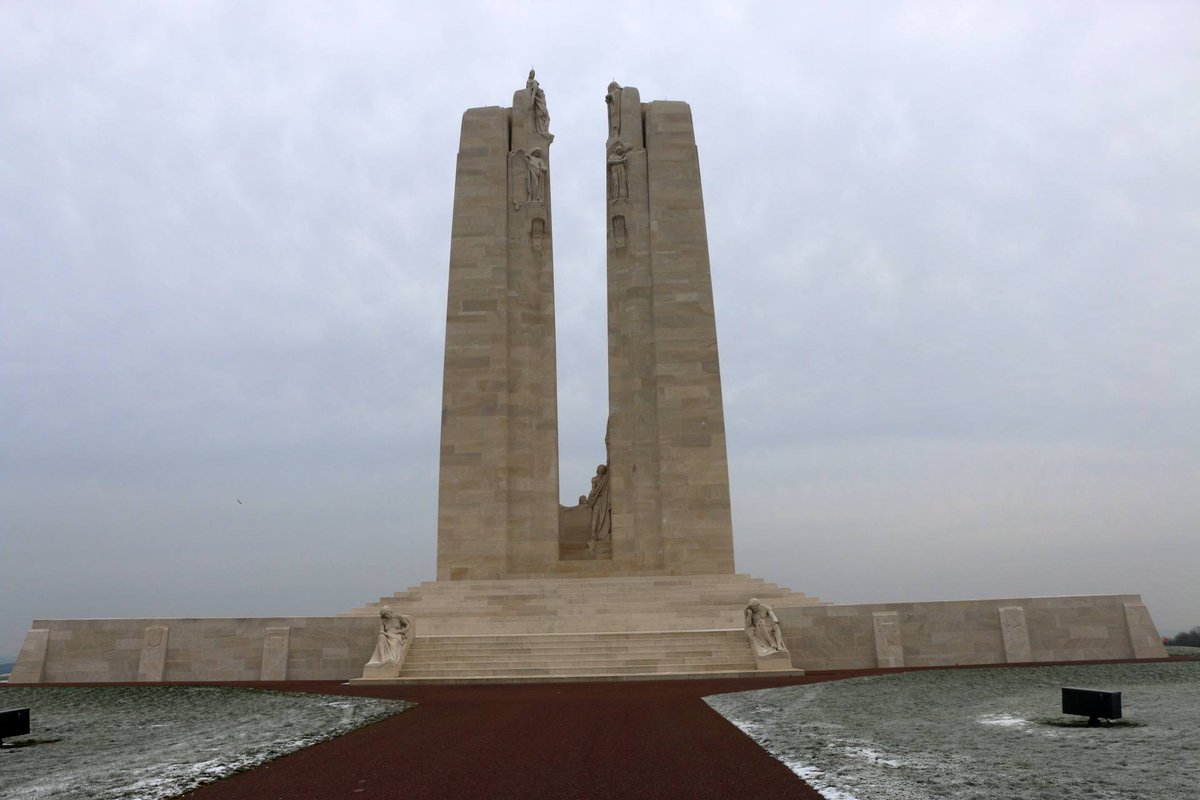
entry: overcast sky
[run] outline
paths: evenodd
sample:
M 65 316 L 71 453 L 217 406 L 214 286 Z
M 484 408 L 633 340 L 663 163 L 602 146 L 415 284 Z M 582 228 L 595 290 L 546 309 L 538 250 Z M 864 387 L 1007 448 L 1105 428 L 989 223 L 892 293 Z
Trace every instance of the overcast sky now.
M 692 104 L 704 187 L 724 389 L 738 569 L 838 603 L 1140 591 L 1164 633 L 1200 623 L 1200 4 L 1178 3 L 567 3 L 5 2 L 0 12 L 0 658 L 15 655 L 33 617 L 331 615 L 435 576 L 438 425 L 453 181 L 461 113 L 470 106 L 507 105 L 534 65 L 552 116 L 562 496 L 573 502 L 602 458 L 607 399 L 604 210 L 605 85 L 613 78 L 654 98 Z

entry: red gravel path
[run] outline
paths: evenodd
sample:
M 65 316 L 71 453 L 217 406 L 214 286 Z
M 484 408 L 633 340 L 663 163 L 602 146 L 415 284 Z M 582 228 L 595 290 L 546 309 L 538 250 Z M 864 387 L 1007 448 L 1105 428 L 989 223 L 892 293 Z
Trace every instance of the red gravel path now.
M 819 681 L 823 677 L 809 674 L 805 678 L 474 686 L 362 687 L 329 682 L 252 684 L 262 688 L 407 699 L 419 705 L 394 717 L 205 787 L 186 796 L 195 800 L 313 800 L 331 798 L 417 798 L 421 800 L 535 798 L 570 800 L 634 798 L 656 800 L 719 798 L 789 798 L 819 800 L 820 795 L 704 703 L 704 695 Z

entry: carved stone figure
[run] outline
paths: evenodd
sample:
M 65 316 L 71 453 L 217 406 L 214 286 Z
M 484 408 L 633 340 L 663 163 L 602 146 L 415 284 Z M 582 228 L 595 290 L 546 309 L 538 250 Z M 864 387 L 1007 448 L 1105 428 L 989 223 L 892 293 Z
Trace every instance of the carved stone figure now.
M 628 189 L 627 168 L 628 156 L 623 143 L 617 141 L 607 160 L 610 178 L 609 183 L 610 198 L 613 202 L 620 200 L 628 200 Z
M 550 118 L 548 112 L 545 94 L 535 76 L 535 71 L 530 69 L 525 89 L 531 93 L 532 101 L 534 127 L 537 133 L 550 137 L 548 129 Z
M 525 156 L 526 164 L 526 202 L 543 203 L 545 194 L 545 177 L 547 170 L 547 166 L 542 156 L 541 148 L 535 148 Z
M 621 131 L 621 92 L 622 88 L 615 80 L 609 84 L 605 100 L 608 107 L 609 135 L 609 139 L 612 140 L 619 138 Z
M 752 598 L 744 612 L 745 624 L 745 631 L 756 656 L 762 656 L 778 652 L 787 652 L 778 618 L 771 607 L 756 598 Z
M 541 253 L 544 249 L 545 229 L 545 220 L 540 218 L 534 218 L 531 224 L 531 245 L 535 252 Z
M 388 606 L 383 606 L 380 610 L 380 625 L 375 649 L 367 666 L 393 665 L 399 663 L 402 657 L 412 623 L 409 617 L 395 612 Z
M 589 547 L 594 547 L 595 543 L 608 539 L 611 535 L 611 507 L 609 493 L 609 478 L 607 465 L 603 464 L 597 466 L 596 476 L 592 480 L 592 488 L 585 502 L 591 509 L 592 533 L 589 543 Z

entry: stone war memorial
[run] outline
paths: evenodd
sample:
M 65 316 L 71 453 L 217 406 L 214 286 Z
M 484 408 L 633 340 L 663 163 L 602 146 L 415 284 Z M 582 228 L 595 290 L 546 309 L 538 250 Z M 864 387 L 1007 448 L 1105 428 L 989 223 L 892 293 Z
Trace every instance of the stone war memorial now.
M 735 571 L 721 378 L 700 171 L 690 106 L 678 101 L 642 102 L 638 89 L 611 83 L 607 90 L 606 194 L 609 410 L 603 462 L 592 475 L 578 475 L 581 493 L 575 505 L 560 505 L 554 291 L 551 132 L 545 93 L 532 70 L 508 107 L 471 108 L 463 116 L 454 191 L 442 402 L 436 579 L 342 613 L 321 617 L 33 620 L 11 677 L 12 682 L 343 680 L 407 682 L 597 680 L 739 676 L 832 669 L 1158 658 L 1166 655 L 1151 617 L 1138 595 L 1016 598 L 834 605 Z

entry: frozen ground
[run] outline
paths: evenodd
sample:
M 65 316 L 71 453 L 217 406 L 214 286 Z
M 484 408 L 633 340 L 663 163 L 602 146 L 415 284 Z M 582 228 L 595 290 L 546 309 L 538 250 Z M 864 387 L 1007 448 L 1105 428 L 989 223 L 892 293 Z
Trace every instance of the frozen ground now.
M 708 697 L 707 702 L 830 800 L 925 800 L 930 797 L 963 800 L 1086 800 L 1156 800 L 1200 797 L 1200 660 L 1168 663 L 924 671 Z M 1087 728 L 1085 719 L 1060 715 L 1061 686 L 1121 690 L 1124 717 L 1111 728 Z
M 148 686 L 116 687 L 9 688 L 0 691 L 0 707 L 31 707 L 31 735 L 7 739 L 0 753 L 0 795 L 7 800 L 55 798 L 94 800 L 169 798 L 201 785 L 403 711 L 410 704 L 396 701 L 224 688 Z

